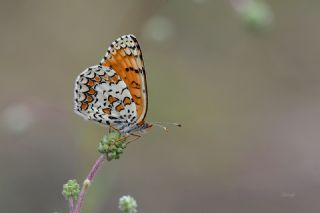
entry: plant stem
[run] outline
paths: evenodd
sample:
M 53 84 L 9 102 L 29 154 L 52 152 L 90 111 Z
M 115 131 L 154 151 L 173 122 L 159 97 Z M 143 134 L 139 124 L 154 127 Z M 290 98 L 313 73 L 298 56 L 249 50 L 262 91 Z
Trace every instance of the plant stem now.
M 91 169 L 84 182 L 78 198 L 77 204 L 74 213 L 80 213 L 80 212 L 84 198 L 86 191 L 88 188 L 90 184 L 94 178 L 98 170 L 102 165 L 105 160 L 106 160 L 106 156 L 103 154 L 97 159 L 95 163 Z
M 74 202 L 72 197 L 70 197 L 69 200 L 70 213 L 74 213 Z

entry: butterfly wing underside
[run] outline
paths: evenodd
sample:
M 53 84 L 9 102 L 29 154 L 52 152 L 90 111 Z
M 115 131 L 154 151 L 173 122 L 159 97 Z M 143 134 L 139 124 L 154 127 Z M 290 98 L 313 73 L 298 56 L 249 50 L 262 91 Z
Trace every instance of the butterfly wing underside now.
M 148 102 L 147 90 L 146 77 L 143 58 L 141 49 L 135 36 L 133 35 L 123 35 L 111 43 L 106 54 L 102 61 L 101 60 L 100 65 L 104 67 L 108 67 L 112 69 L 119 75 L 126 85 L 131 95 L 132 99 L 136 106 L 137 120 L 137 124 L 143 123 L 147 112 Z
M 105 67 L 98 65 L 86 69 L 77 77 L 75 85 L 74 97 L 75 101 L 74 108 L 75 112 L 86 119 L 89 120 L 106 125 L 111 125 L 117 129 L 122 130 L 126 127 L 136 123 L 137 119 L 136 106 L 133 101 L 133 99 L 126 84 L 118 74 L 114 70 L 109 67 Z

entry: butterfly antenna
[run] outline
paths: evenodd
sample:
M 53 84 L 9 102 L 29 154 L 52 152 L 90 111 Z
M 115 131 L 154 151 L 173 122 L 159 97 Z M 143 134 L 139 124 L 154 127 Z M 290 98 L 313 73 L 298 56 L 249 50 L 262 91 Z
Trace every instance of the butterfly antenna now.
M 168 132 L 168 128 L 165 126 L 161 124 L 164 124 L 173 125 L 178 127 L 182 127 L 182 125 L 178 123 L 174 123 L 164 122 L 154 122 L 153 124 L 156 126 L 163 128 L 166 132 Z

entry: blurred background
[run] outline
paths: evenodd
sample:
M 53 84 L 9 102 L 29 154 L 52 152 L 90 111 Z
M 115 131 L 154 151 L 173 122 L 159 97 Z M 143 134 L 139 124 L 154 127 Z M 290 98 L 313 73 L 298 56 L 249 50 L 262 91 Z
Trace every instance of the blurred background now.
M 320 211 L 320 99 L 319 95 L 320 85 L 319 59 L 320 51 L 320 0 L 279 0 L 262 1 L 240 0 L 158 0 L 150 1 L 100 0 L 94 1 L 58 0 L 52 1 L 30 0 L 1 1 L 0 10 L 0 70 L 1 74 L 0 131 L 0 212 L 60 212 L 68 212 L 68 205 L 61 193 L 63 184 L 69 179 L 75 178 L 81 183 L 98 156 L 97 147 L 101 138 L 106 132 L 106 128 L 84 120 L 73 112 L 73 87 L 76 76 L 86 68 L 99 63 L 110 43 L 120 35 L 131 33 L 136 35 L 143 50 L 148 81 L 149 101 L 148 121 L 181 122 L 184 128 L 170 127 L 168 134 L 158 128 L 153 128 L 138 141 L 129 146 L 120 160 L 106 163 L 98 174 L 86 197 L 83 212 L 118 212 L 117 203 L 120 196 L 129 194 L 137 199 L 139 212 L 170 212 L 269 213 L 288 212 L 295 213 Z

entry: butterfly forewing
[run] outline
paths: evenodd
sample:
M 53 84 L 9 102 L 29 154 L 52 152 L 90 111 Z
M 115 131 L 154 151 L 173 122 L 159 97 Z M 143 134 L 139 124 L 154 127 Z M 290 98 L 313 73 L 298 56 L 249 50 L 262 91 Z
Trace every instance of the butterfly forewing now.
M 138 124 L 143 122 L 146 115 L 148 102 L 147 98 L 147 92 L 146 77 L 141 49 L 134 35 L 124 35 L 115 40 L 109 47 L 107 52 L 104 58 L 100 63 L 103 67 L 109 67 L 115 71 L 119 75 L 126 85 L 136 106 L 137 120 Z

